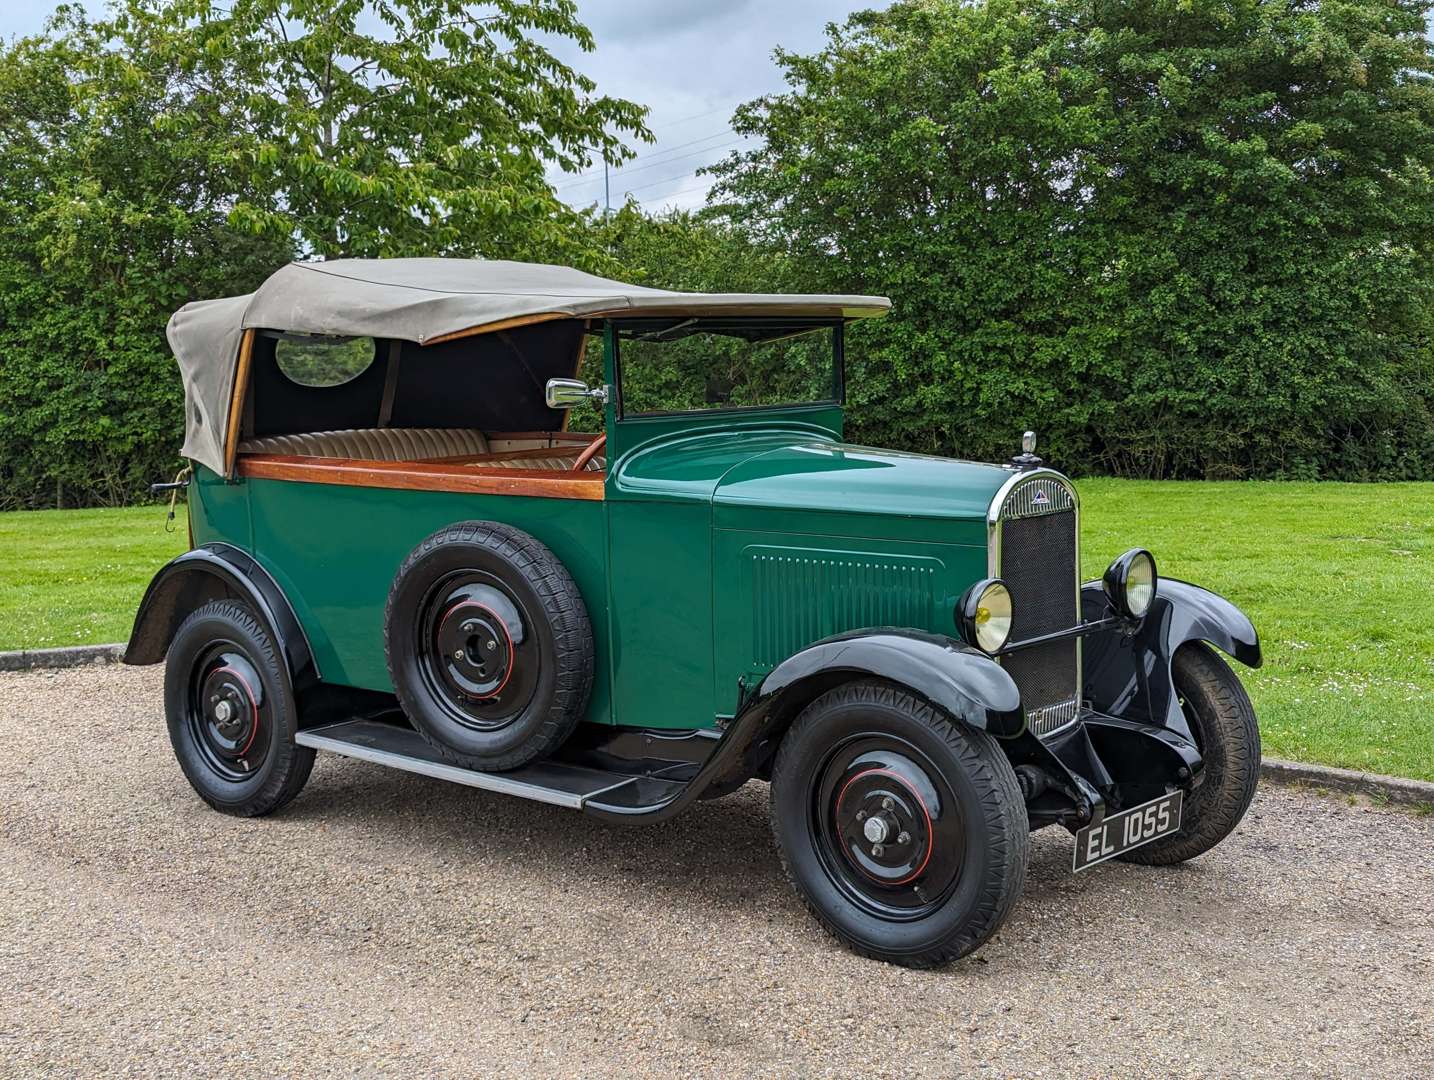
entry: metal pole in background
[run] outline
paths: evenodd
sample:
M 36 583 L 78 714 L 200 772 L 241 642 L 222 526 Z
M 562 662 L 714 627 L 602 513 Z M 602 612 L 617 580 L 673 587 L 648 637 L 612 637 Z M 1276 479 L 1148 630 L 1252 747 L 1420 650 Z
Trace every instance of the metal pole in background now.
M 605 203 L 605 214 L 609 216 L 611 212 L 608 170 L 608 161 L 604 156 L 604 181 Z

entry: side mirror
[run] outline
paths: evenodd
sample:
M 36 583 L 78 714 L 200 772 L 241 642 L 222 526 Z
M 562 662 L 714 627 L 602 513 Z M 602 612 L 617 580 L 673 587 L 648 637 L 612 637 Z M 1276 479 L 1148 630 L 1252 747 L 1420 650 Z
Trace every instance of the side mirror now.
M 570 408 L 581 404 L 587 400 L 594 400 L 601 404 L 605 404 L 608 397 L 607 387 L 603 386 L 591 388 L 582 380 L 561 378 L 554 378 L 547 381 L 545 392 L 546 403 L 549 408 L 558 409 Z

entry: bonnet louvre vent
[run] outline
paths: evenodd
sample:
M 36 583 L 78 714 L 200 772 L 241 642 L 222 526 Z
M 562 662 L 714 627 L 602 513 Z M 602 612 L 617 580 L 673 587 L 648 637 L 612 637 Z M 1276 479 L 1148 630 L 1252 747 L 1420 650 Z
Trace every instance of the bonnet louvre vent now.
M 940 563 L 933 559 L 897 560 L 874 555 L 806 549 L 765 548 L 749 550 L 748 568 L 753 616 L 753 663 L 757 669 L 768 670 L 806 646 L 839 632 L 875 626 L 927 627 L 932 617 L 934 588 Z

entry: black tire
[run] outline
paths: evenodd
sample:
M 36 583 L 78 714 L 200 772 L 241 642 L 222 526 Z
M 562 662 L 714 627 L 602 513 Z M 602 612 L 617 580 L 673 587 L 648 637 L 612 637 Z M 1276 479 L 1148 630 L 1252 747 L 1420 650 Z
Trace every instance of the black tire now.
M 570 735 L 587 708 L 594 672 L 594 642 L 587 610 L 574 580 L 550 549 L 530 535 L 506 525 L 480 521 L 455 524 L 428 537 L 404 561 L 389 593 L 385 616 L 387 664 L 400 704 L 417 730 L 446 760 L 467 768 L 494 772 L 516 768 L 552 753 Z
M 1242 819 L 1255 795 L 1261 764 L 1261 744 L 1256 716 L 1245 690 L 1226 662 L 1204 643 L 1190 643 L 1178 649 L 1171 665 L 1175 688 L 1205 763 L 1203 782 L 1185 798 L 1180 831 L 1118 856 L 1123 861 L 1144 865 L 1172 865 L 1200 856 L 1228 836 Z
M 177 760 L 190 784 L 204 801 L 222 813 L 248 817 L 272 813 L 296 797 L 310 776 L 316 751 L 293 742 L 298 720 L 296 703 L 286 667 L 269 633 L 252 610 L 240 602 L 224 600 L 207 603 L 185 618 L 169 647 L 166 660 L 165 699 L 169 735 Z
M 941 711 L 890 683 L 860 680 L 828 691 L 805 709 L 782 740 L 772 774 L 771 823 L 786 874 L 816 920 L 849 949 L 872 958 L 916 968 L 939 966 L 971 953 L 993 935 L 1010 913 L 1023 888 L 1029 851 L 1029 828 L 1025 806 L 1012 766 L 991 736 L 959 725 Z M 871 843 L 870 821 L 881 818 L 883 844 Z

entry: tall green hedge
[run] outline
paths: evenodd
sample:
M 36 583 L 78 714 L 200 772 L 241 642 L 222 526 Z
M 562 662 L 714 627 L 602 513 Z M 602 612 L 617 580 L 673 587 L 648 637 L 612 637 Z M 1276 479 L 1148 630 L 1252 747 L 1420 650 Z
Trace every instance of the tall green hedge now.
M 718 168 L 727 217 L 771 248 L 790 253 L 807 287 L 886 293 L 895 301 L 891 319 L 860 329 L 853 353 L 868 356 L 864 378 L 853 379 L 853 431 L 871 441 L 965 456 L 1004 457 L 1024 426 L 1042 430 L 1050 456 L 1070 468 L 1150 477 L 1434 477 L 1431 340 L 1434 323 L 1434 55 L 1424 33 L 1429 0 L 983 0 L 919 0 L 852 17 L 815 56 L 779 55 L 792 90 L 742 107 L 735 127 L 763 142 Z
M 763 144 L 724 163 L 713 207 L 700 216 L 583 218 L 560 206 L 541 176 L 554 154 L 575 168 L 589 146 L 617 161 L 626 152 L 611 131 L 641 134 L 640 108 L 593 95 L 593 87 L 530 50 L 515 58 L 484 41 L 453 71 L 419 33 L 399 62 L 426 94 L 491 74 L 513 104 L 498 116 L 483 101 L 452 117 L 351 80 L 307 112 L 296 103 L 313 75 L 310 51 L 340 42 L 378 55 L 386 45 L 329 25 L 315 42 L 264 34 L 281 1 L 123 0 L 114 22 L 93 27 L 72 10 L 41 39 L 0 44 L 0 508 L 127 503 L 178 466 L 181 389 L 162 331 L 170 313 L 189 299 L 246 292 L 295 253 L 482 254 L 570 262 L 638 282 L 690 289 L 867 291 L 893 297 L 893 315 L 851 331 L 849 432 L 864 442 L 971 457 L 1006 458 L 1023 427 L 1039 428 L 1047 457 L 1072 470 L 1146 476 L 1434 478 L 1434 61 L 1423 31 L 1431 0 L 914 0 L 853 17 L 812 57 L 779 53 L 791 90 L 740 108 L 735 127 Z M 514 33 L 539 25 L 590 44 L 565 0 L 502 0 Z M 443 139 L 469 140 L 493 125 L 491 169 L 453 169 Z M 391 154 L 346 122 L 379 112 Z M 552 124 L 519 124 L 512 110 L 552 108 Z M 421 227 L 443 205 L 458 209 L 435 231 Z
M 125 77 L 81 19 L 53 40 L 25 40 L 0 50 L 0 377 L 0 509 L 121 504 L 143 496 L 147 483 L 170 476 L 181 466 L 177 454 L 183 436 L 182 392 L 163 332 L 170 313 L 190 299 L 248 291 L 291 255 L 292 246 L 235 232 L 228 224 L 224 193 L 235 191 L 228 168 L 200 142 L 169 137 L 155 122 L 174 103 L 176 88 L 165 81 Z

